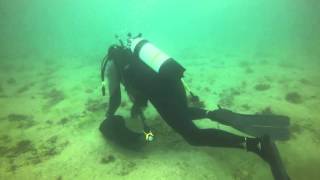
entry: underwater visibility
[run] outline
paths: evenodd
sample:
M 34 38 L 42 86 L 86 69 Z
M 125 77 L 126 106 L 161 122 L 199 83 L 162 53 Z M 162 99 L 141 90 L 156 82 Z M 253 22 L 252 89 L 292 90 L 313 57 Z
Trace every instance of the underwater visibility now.
M 320 2 L 313 0 L 304 1 L 292 0 L 265 0 L 247 1 L 243 0 L 189 1 L 146 0 L 142 1 L 126 0 L 112 1 L 36 0 L 4 1 L 0 2 L 1 33 L 0 52 L 0 180 L 31 179 L 47 179 L 60 180 L 77 179 L 138 180 L 142 179 L 171 180 L 319 180 L 320 115 L 319 111 L 320 103 L 320 13 Z

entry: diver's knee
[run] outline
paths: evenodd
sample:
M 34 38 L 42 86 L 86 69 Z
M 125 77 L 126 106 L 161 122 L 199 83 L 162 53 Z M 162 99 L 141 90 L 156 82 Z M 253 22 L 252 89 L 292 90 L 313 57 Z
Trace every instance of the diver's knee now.
M 189 144 L 193 146 L 203 146 L 202 142 L 201 141 L 198 137 L 196 133 L 191 133 L 192 132 L 188 133 L 185 133 L 181 134 L 184 140 Z

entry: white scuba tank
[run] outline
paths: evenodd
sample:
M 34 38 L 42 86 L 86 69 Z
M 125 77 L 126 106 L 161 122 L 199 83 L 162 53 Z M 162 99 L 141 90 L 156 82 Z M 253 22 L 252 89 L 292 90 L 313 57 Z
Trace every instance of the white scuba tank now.
M 149 42 L 144 39 L 139 37 L 140 38 L 137 38 L 131 39 L 129 46 L 132 52 L 133 53 L 137 53 L 136 55 L 146 64 L 151 68 L 158 73 L 161 67 L 165 62 L 171 58 L 171 57 L 159 49 Z

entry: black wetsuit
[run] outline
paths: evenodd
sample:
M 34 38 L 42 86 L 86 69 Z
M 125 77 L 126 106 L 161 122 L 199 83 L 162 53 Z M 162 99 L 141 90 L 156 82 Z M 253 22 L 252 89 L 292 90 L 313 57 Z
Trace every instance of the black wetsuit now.
M 114 63 L 115 70 L 113 70 L 118 77 L 118 82 L 116 82 L 113 89 L 109 90 L 110 95 L 109 106 L 107 115 L 113 115 L 119 106 L 121 98 L 120 88 L 120 82 L 124 85 L 127 90 L 129 95 L 134 97 L 134 103 L 138 106 L 145 106 L 149 100 L 169 126 L 173 128 L 177 132 L 191 145 L 200 146 L 236 147 L 243 149 L 244 137 L 235 135 L 218 129 L 200 129 L 193 124 L 192 120 L 206 118 L 206 110 L 198 108 L 192 108 L 188 107 L 187 102 L 186 93 L 180 77 L 175 76 L 170 76 L 170 70 L 163 70 L 163 72 L 157 73 L 132 54 L 129 50 L 118 48 L 112 57 L 110 63 Z M 171 59 L 164 63 L 171 63 L 174 67 L 174 60 Z

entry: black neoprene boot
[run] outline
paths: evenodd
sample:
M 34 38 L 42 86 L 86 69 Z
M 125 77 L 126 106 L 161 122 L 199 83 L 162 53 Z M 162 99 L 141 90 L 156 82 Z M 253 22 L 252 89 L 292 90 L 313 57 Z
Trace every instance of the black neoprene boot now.
M 261 158 L 267 162 L 268 162 L 268 158 L 267 158 L 264 145 L 265 143 L 265 138 L 261 137 L 262 138 L 259 137 L 255 138 L 246 138 L 246 147 L 247 151 L 252 152 L 256 154 L 261 157 Z

